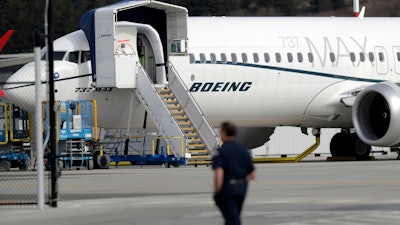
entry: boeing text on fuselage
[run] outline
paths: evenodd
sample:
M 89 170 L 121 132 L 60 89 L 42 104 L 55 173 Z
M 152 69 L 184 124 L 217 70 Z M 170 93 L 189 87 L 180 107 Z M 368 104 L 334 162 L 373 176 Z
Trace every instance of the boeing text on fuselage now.
M 251 88 L 252 82 L 194 82 L 191 86 L 189 90 L 191 92 L 234 92 L 238 91 L 239 92 L 243 92 L 247 91 Z

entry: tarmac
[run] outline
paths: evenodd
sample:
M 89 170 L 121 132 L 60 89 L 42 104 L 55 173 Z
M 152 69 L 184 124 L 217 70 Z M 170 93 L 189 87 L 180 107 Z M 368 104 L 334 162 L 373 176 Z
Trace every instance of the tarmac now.
M 124 225 L 128 224 L 141 225 L 188 225 L 223 224 L 222 217 L 211 199 L 213 188 L 211 168 L 204 166 L 182 166 L 178 168 L 163 168 L 159 166 L 121 166 L 103 170 L 78 170 L 62 171 L 62 175 L 59 179 L 59 199 L 57 208 L 45 207 L 44 211 L 31 207 L 16 206 L 0 207 L 0 224 L 9 225 L 73 225 Z M 294 163 L 272 163 L 256 165 L 258 176 L 256 180 L 250 183 L 248 194 L 242 214 L 242 224 L 256 225 L 260 224 L 299 225 L 344 224 L 348 225 L 385 224 L 400 224 L 400 181 L 399 177 L 400 161 L 388 159 L 370 161 L 343 161 L 339 162 L 313 161 Z

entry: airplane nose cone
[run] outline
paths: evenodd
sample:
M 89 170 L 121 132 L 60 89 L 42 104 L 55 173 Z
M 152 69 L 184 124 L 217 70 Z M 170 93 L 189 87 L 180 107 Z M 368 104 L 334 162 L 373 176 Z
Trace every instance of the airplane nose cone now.
M 25 65 L 11 76 L 6 82 L 6 83 L 3 87 L 6 98 L 9 102 L 13 103 L 30 112 L 34 112 L 35 108 L 35 67 L 33 62 Z M 45 71 L 44 62 L 42 62 L 42 81 L 45 76 Z

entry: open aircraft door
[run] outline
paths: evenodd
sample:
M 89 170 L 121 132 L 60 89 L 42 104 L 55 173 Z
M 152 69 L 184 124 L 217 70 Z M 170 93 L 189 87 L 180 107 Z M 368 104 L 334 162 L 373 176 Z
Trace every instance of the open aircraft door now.
M 117 24 L 123 21 L 136 23 L 150 26 L 156 31 L 160 38 L 160 44 L 164 61 L 156 65 L 164 67 L 170 53 L 182 51 L 186 51 L 187 29 L 187 19 L 188 13 L 187 9 L 182 7 L 155 1 L 148 0 L 146 1 L 125 1 L 100 8 L 88 12 L 81 17 L 79 24 L 82 29 L 85 33 L 88 39 L 91 51 L 93 79 L 96 87 L 136 88 L 136 80 L 135 75 L 137 70 L 136 66 L 140 61 L 138 56 L 137 41 L 138 31 L 129 26 L 117 26 Z M 157 79 L 158 83 L 163 81 Z

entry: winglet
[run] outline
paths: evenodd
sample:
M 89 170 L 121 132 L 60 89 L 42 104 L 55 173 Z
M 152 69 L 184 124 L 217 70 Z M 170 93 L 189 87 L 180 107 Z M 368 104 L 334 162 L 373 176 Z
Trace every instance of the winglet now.
M 0 53 L 8 41 L 14 31 L 15 30 L 8 30 L 0 39 Z
M 358 16 L 359 19 L 363 19 L 365 14 L 365 6 L 363 6 Z

